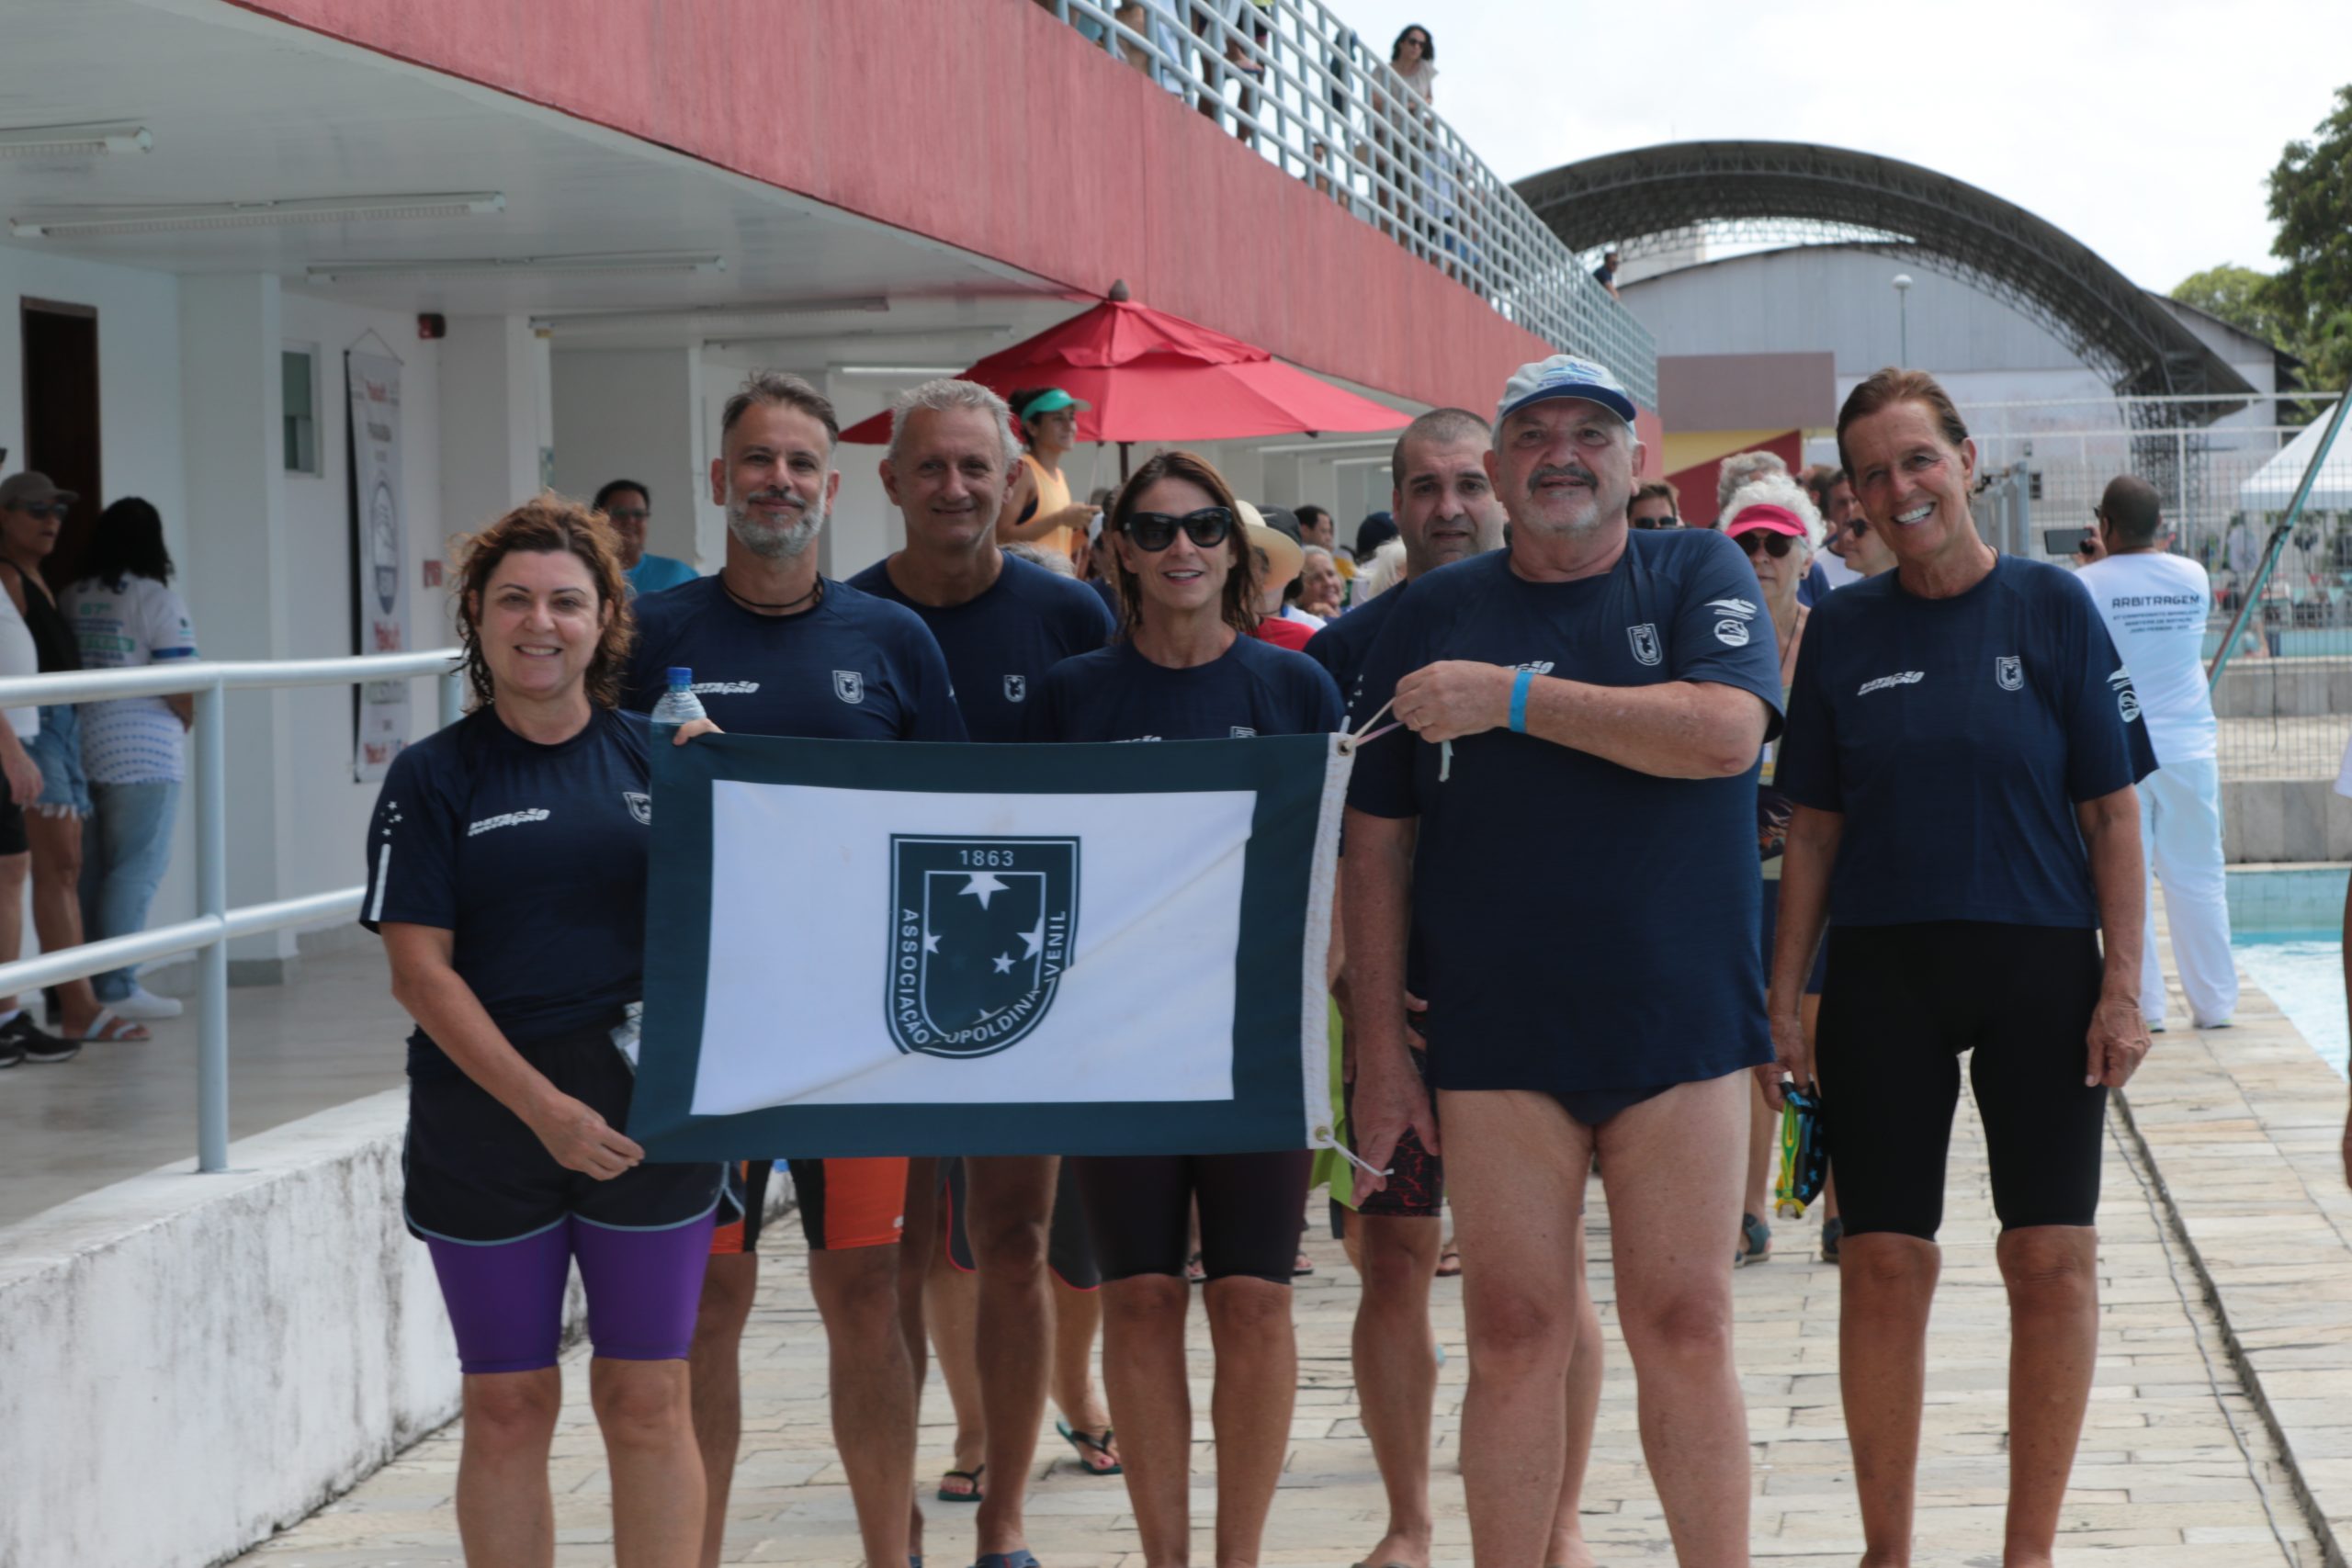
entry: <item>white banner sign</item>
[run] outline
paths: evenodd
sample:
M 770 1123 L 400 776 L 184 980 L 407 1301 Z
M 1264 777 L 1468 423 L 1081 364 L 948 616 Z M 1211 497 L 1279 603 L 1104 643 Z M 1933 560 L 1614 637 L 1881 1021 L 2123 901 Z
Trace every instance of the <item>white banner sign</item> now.
M 400 363 L 386 357 L 347 352 L 356 638 L 360 655 L 409 650 L 410 595 L 407 581 L 401 441 Z M 358 782 L 379 782 L 410 735 L 409 684 L 405 680 L 366 683 L 358 687 L 355 766 Z

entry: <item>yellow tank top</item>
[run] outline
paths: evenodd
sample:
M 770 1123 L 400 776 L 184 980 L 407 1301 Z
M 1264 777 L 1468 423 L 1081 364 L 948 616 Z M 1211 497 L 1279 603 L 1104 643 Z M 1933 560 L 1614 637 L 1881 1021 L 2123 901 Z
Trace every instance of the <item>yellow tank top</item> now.
M 1029 470 L 1036 491 L 1036 501 L 1029 517 L 1049 515 L 1071 505 L 1071 494 L 1067 479 L 1058 474 L 1050 473 L 1029 454 L 1023 452 L 1021 460 Z M 1067 526 L 1059 526 L 1034 540 L 1041 550 L 1069 557 L 1074 530 Z M 1025 517 L 1015 522 L 1026 522 Z

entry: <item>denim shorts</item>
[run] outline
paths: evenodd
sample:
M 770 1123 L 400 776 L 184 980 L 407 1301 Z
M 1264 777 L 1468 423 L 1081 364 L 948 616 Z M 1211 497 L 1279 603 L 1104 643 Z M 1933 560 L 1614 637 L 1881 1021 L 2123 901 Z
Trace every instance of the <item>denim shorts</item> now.
M 40 729 L 26 748 L 29 756 L 40 770 L 44 785 L 36 808 L 45 815 L 60 815 L 69 808 L 73 813 L 87 817 L 93 807 L 81 752 L 78 709 L 68 704 L 40 708 Z

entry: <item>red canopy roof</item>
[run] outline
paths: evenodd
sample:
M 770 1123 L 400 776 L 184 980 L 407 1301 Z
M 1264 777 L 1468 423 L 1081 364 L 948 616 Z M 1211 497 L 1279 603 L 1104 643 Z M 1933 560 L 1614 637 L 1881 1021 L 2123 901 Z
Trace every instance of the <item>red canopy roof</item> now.
M 1270 435 L 1396 430 L 1410 417 L 1273 359 L 1268 351 L 1177 316 L 1114 299 L 973 365 L 963 376 L 1001 393 L 1026 387 L 1057 386 L 1092 407 L 1077 414 L 1079 440 L 1121 443 L 1207 441 Z M 881 445 L 889 439 L 889 418 L 886 412 L 844 431 L 845 441 Z

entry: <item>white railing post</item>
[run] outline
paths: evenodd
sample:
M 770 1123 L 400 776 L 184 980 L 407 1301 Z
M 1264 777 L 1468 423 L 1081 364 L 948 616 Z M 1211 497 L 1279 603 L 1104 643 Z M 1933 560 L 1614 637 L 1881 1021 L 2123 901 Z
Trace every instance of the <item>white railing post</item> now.
M 224 689 L 218 680 L 196 693 L 193 724 L 198 900 L 201 916 L 223 923 L 228 910 L 227 885 Z M 198 1025 L 198 1172 L 225 1172 L 228 1163 L 229 1126 L 228 1076 L 228 940 L 225 924 L 199 953 Z
M 454 665 L 451 669 L 439 677 L 437 683 L 440 728 L 445 728 L 459 721 L 464 716 L 464 699 L 466 693 L 466 678 L 461 665 Z

